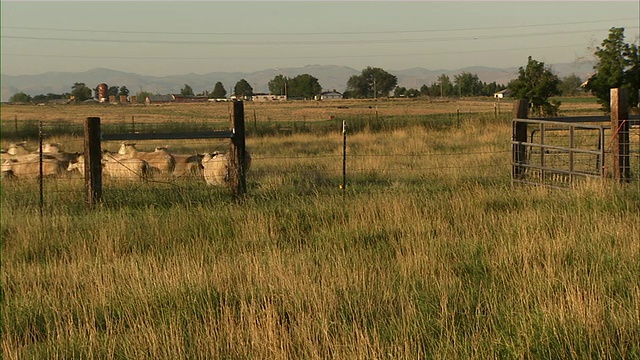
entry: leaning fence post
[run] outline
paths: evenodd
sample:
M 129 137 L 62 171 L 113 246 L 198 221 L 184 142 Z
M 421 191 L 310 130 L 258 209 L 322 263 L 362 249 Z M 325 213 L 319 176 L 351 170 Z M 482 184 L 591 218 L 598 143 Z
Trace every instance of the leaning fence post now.
M 102 177 L 101 154 L 101 140 L 100 117 L 87 117 L 84 126 L 84 167 L 85 187 L 87 199 L 87 203 L 90 209 L 101 201 L 102 193 Z
M 247 166 L 246 162 L 247 160 L 245 144 L 245 128 L 244 105 L 243 101 L 233 101 L 233 112 L 230 125 L 233 131 L 233 135 L 231 139 L 229 158 L 229 182 L 231 189 L 235 196 L 240 196 L 246 194 L 246 177 L 245 170 Z
M 611 127 L 613 132 L 612 139 L 612 150 L 614 178 L 621 182 L 629 182 L 631 178 L 630 169 L 630 161 L 629 152 L 630 148 L 628 110 L 628 94 L 627 89 L 621 88 L 612 88 L 610 91 Z
M 512 138 L 514 142 L 512 146 L 512 158 L 513 162 L 512 173 L 512 178 L 515 179 L 522 178 L 524 175 L 525 169 L 524 165 L 526 161 L 526 148 L 523 143 L 527 143 L 527 123 L 525 122 L 518 121 L 518 119 L 528 119 L 528 100 L 518 100 L 514 103 L 513 110 L 514 121 L 513 121 Z

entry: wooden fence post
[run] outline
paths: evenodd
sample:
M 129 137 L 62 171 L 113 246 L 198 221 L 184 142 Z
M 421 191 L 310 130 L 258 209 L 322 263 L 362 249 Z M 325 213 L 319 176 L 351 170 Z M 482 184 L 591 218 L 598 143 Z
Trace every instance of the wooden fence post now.
M 84 126 L 84 167 L 85 187 L 87 198 L 87 205 L 92 208 L 101 201 L 102 191 L 101 137 L 100 117 L 87 117 Z
M 525 164 L 526 160 L 526 147 L 522 143 L 527 142 L 527 123 L 514 120 L 512 132 L 512 140 L 521 144 L 515 143 L 512 147 L 512 159 L 513 163 L 512 172 L 512 178 L 516 179 L 524 177 L 525 167 L 521 164 Z M 513 115 L 514 119 L 528 119 L 528 100 L 517 100 L 513 106 Z
M 631 180 L 629 151 L 630 147 L 628 112 L 628 93 L 627 89 L 621 88 L 610 88 L 611 128 L 613 132 L 612 139 L 612 150 L 614 178 L 621 182 L 628 182 Z
M 247 167 L 247 160 L 245 144 L 245 128 L 244 105 L 243 101 L 233 101 L 233 112 L 230 125 L 233 131 L 233 135 L 231 139 L 229 158 L 229 182 L 231 189 L 235 196 L 243 196 L 246 192 L 246 176 L 245 171 Z
M 38 149 L 39 157 L 39 201 L 40 199 L 39 206 L 39 210 L 40 218 L 43 219 L 44 195 L 44 190 L 43 157 L 43 125 L 42 120 L 40 120 L 38 129 L 39 129 L 38 133 L 39 141 L 39 151 Z
M 343 125 L 342 129 L 343 137 L 343 152 L 342 183 L 341 187 L 344 195 L 344 193 L 346 189 L 346 174 L 347 170 L 346 165 L 347 137 L 347 129 L 346 120 L 343 120 Z

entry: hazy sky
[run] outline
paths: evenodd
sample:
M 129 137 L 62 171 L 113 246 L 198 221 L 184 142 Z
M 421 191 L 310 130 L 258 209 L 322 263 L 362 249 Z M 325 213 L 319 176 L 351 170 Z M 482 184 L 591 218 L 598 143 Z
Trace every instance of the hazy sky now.
M 469 66 L 509 67 L 526 65 L 528 55 L 547 64 L 571 62 L 593 56 L 592 48 L 606 38 L 611 27 L 625 27 L 626 41 L 638 43 L 640 23 L 640 4 L 635 1 L 386 1 L 380 2 L 358 1 L 199 1 L 195 2 L 179 1 L 1 1 L 1 72 L 8 75 L 37 74 L 50 71 L 83 71 L 101 67 L 147 75 L 163 76 L 189 73 L 226 72 L 251 72 L 271 68 L 296 67 L 313 64 L 350 66 L 358 71 L 370 65 L 392 71 L 421 66 L 430 69 L 456 69 Z

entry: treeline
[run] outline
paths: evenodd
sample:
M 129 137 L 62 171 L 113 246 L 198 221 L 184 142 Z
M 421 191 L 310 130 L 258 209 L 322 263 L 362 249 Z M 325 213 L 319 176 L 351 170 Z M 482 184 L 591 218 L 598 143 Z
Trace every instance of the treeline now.
M 84 83 L 80 82 L 75 82 L 71 88 L 71 92 L 59 94 L 50 93 L 31 96 L 23 92 L 19 92 L 15 94 L 10 98 L 10 102 L 23 103 L 40 103 L 57 100 L 72 99 L 79 102 L 85 101 L 93 98 L 98 99 L 99 95 L 98 85 L 93 90 Z M 126 86 L 112 86 L 107 89 L 107 96 L 129 96 L 129 91 Z
M 402 97 L 412 98 L 423 97 L 453 97 L 490 96 L 508 86 L 494 82 L 487 83 L 480 80 L 477 74 L 466 72 L 456 75 L 451 80 L 449 76 L 444 74 L 440 75 L 436 81 L 428 85 L 424 83 L 419 89 L 397 86 L 397 77 L 380 68 L 367 67 L 360 75 L 354 75 L 348 80 L 346 89 L 343 94 L 343 98 L 371 98 Z M 318 79 L 309 74 L 303 74 L 293 77 L 288 77 L 281 74 L 268 81 L 268 88 L 271 94 L 278 95 L 284 95 L 293 100 L 300 99 L 306 100 L 313 99 L 323 91 Z M 98 100 L 99 94 L 98 86 L 92 89 L 83 83 L 75 83 L 71 88 L 71 92 L 59 94 L 50 93 L 31 96 L 23 92 L 16 93 L 10 98 L 10 102 L 21 103 L 39 103 L 64 99 L 73 99 L 78 102 L 94 99 Z M 188 83 L 179 91 L 182 96 L 206 96 L 211 99 L 227 98 L 228 92 L 221 82 L 216 82 L 211 91 L 206 90 L 196 94 Z M 560 84 L 561 94 L 567 96 L 579 93 L 582 80 L 575 74 L 561 80 Z M 233 88 L 232 95 L 239 97 L 249 97 L 255 94 L 253 87 L 244 79 L 240 79 Z M 110 86 L 107 91 L 107 96 L 129 96 L 130 92 L 126 86 Z M 161 95 L 142 90 L 135 94 L 137 102 L 144 102 L 148 96 Z
M 394 94 L 395 97 L 415 97 L 419 96 L 442 97 L 451 97 L 456 96 L 460 97 L 475 96 L 493 96 L 494 93 L 506 89 L 506 86 L 495 82 L 488 83 L 480 81 L 479 77 L 475 74 L 464 72 L 454 76 L 454 82 L 445 74 L 440 75 L 437 80 L 429 85 L 425 84 L 418 89 L 407 89 L 403 87 L 396 87 Z
M 508 85 L 499 84 L 495 82 L 488 83 L 480 80 L 477 74 L 463 72 L 454 76 L 453 80 L 447 75 L 443 74 L 439 76 L 437 80 L 428 85 L 424 83 L 419 89 L 397 86 L 397 77 L 380 68 L 368 67 L 359 75 L 354 75 L 348 80 L 346 89 L 343 94 L 343 98 L 371 98 L 402 97 L 410 98 L 425 97 L 452 97 L 491 96 L 498 91 L 506 89 Z M 289 99 L 312 99 L 323 91 L 318 79 L 309 74 L 303 74 L 293 77 L 288 77 L 281 74 L 268 81 L 268 88 L 271 94 L 278 95 L 285 95 Z M 72 99 L 81 102 L 94 98 L 98 99 L 98 86 L 92 89 L 83 83 L 75 83 L 71 88 L 71 92 L 59 94 L 50 93 L 31 96 L 22 92 L 16 93 L 10 98 L 10 102 L 21 103 L 39 103 L 63 99 Z M 196 94 L 188 83 L 179 91 L 182 96 L 206 96 L 211 99 L 223 99 L 227 97 L 228 91 L 221 82 L 216 82 L 211 91 L 206 90 Z M 561 95 L 568 96 L 575 95 L 581 91 L 580 86 L 582 81 L 577 75 L 573 74 L 560 80 L 560 87 Z M 254 90 L 247 80 L 241 78 L 232 89 L 232 95 L 239 97 L 249 97 L 255 94 Z M 110 86 L 107 91 L 107 96 L 129 96 L 130 92 L 126 86 Z M 142 90 L 135 94 L 137 101 L 143 103 L 148 96 L 159 95 Z

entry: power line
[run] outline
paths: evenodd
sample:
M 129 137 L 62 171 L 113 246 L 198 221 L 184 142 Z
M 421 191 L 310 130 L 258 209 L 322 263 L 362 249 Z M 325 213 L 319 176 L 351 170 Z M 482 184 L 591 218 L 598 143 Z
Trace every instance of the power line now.
M 600 31 L 607 31 L 610 29 L 592 29 L 588 30 L 565 31 L 559 32 L 555 31 L 523 34 L 503 34 L 482 36 L 478 35 L 414 39 L 385 39 L 363 40 L 325 40 L 313 41 L 309 40 L 301 41 L 246 41 L 224 40 L 200 41 L 170 40 L 141 40 L 117 39 L 64 38 L 44 37 L 18 36 L 1 35 L 1 39 L 41 40 L 50 41 L 75 42 L 95 42 L 118 43 L 145 44 L 197 45 L 219 45 L 242 46 L 252 45 L 273 46 L 300 46 L 323 45 L 341 45 L 403 43 L 417 43 L 430 42 L 453 41 L 485 40 L 492 39 L 523 38 L 528 37 L 590 33 Z
M 75 32 L 90 33 L 125 34 L 147 34 L 170 35 L 194 35 L 241 36 L 298 36 L 321 35 L 360 35 L 383 34 L 421 33 L 436 32 L 469 31 L 526 28 L 553 26 L 560 26 L 584 24 L 638 20 L 637 16 L 636 18 L 624 18 L 603 20 L 572 22 L 520 25 L 465 28 L 435 29 L 409 30 L 367 31 L 351 31 L 329 32 L 298 32 L 294 33 L 288 32 L 179 32 L 157 31 L 136 31 L 114 30 L 78 29 L 53 28 L 37 27 L 9 26 L 2 26 L 1 29 L 31 30 Z
M 253 56 L 247 57 L 174 57 L 176 56 L 164 57 L 134 56 L 92 56 L 70 55 L 36 54 L 28 54 L 2 53 L 2 56 L 31 57 L 60 58 L 95 59 L 153 60 L 246 60 L 250 59 L 259 60 L 301 59 L 322 59 L 345 58 L 360 58 L 383 57 L 431 56 L 434 55 L 445 55 L 483 53 L 528 50 L 585 46 L 584 44 L 566 44 L 563 45 L 515 48 L 499 49 L 471 50 L 448 52 L 410 53 L 379 54 L 359 55 L 312 56 L 287 56 L 265 57 L 257 57 Z

